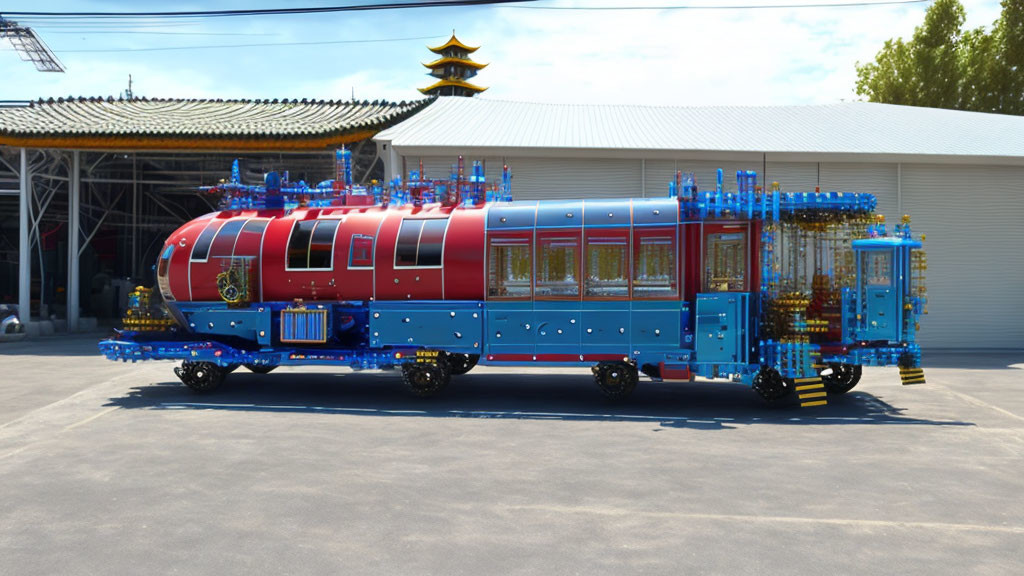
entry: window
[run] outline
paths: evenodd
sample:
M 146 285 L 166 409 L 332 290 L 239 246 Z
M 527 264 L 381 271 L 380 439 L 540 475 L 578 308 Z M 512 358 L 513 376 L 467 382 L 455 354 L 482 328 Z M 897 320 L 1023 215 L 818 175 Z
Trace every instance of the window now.
M 374 238 L 371 236 L 356 234 L 352 236 L 349 268 L 362 267 L 373 267 L 373 252 Z
M 733 232 L 711 233 L 706 236 L 704 287 L 705 292 L 746 291 L 746 267 L 747 235 L 746 231 Z
M 210 222 L 199 236 L 193 248 L 191 256 L 191 261 L 206 261 L 208 257 L 211 244 L 213 239 L 220 227 L 221 222 Z
M 579 297 L 579 262 L 578 257 L 580 240 L 579 236 L 564 234 L 556 234 L 545 237 L 539 237 L 538 242 L 537 275 L 535 292 L 537 296 L 545 296 L 558 298 Z
M 628 237 L 624 235 L 589 235 L 586 243 L 587 259 L 587 273 L 585 279 L 585 295 L 595 297 L 629 297 L 628 246 Z
M 333 268 L 333 251 L 335 234 L 340 222 L 337 220 L 321 220 L 317 224 L 313 232 L 310 244 L 308 267 L 315 269 L 329 269 Z
M 252 219 L 247 221 L 241 231 L 240 236 L 245 236 L 251 234 L 262 237 L 268 222 L 267 220 L 257 219 Z
M 524 237 L 514 238 L 492 237 L 489 244 L 488 265 L 488 297 L 496 299 L 528 299 L 531 294 L 532 264 L 531 257 L 531 239 Z
M 448 219 L 407 219 L 402 222 L 396 242 L 395 259 L 395 267 L 441 267 L 442 259 L 444 236 L 448 223 Z
M 862 274 L 868 286 L 887 286 L 891 285 L 891 278 L 892 268 L 890 262 L 892 254 L 888 251 L 867 251 L 862 253 Z
M 164 250 L 159 259 L 157 273 L 158 277 L 163 278 L 167 277 L 169 266 L 169 262 L 174 250 L 174 245 L 170 243 Z
M 305 220 L 294 223 L 288 246 L 287 257 L 287 269 L 315 269 L 328 270 L 333 268 L 333 255 L 334 237 L 339 224 L 337 220 Z
M 676 235 L 674 230 L 637 230 L 634 244 L 633 297 L 639 299 L 677 298 L 676 247 Z
M 209 256 L 214 258 L 225 257 L 230 258 L 233 254 L 234 246 L 238 235 L 247 220 L 230 220 L 222 225 L 211 246 Z

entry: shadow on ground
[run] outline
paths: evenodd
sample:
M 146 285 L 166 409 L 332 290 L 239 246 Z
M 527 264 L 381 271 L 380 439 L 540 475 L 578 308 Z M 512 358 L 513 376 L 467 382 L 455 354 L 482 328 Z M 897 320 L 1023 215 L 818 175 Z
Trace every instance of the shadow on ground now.
M 214 393 L 195 394 L 177 381 L 134 387 L 124 397 L 112 398 L 108 405 L 131 409 L 188 410 L 218 410 L 378 416 L 628 422 L 652 422 L 666 428 L 728 429 L 737 424 L 833 425 L 850 424 L 973 426 L 970 422 L 924 420 L 903 415 L 904 409 L 892 406 L 873 394 L 858 391 L 830 398 L 827 407 L 801 409 L 797 406 L 767 407 L 745 385 L 703 382 L 682 385 L 643 381 L 626 403 L 609 403 L 597 390 L 589 376 L 570 374 L 472 374 L 456 377 L 442 396 L 425 399 L 410 396 L 396 373 L 295 374 L 283 373 L 256 375 L 242 371 L 230 375 L 224 385 Z

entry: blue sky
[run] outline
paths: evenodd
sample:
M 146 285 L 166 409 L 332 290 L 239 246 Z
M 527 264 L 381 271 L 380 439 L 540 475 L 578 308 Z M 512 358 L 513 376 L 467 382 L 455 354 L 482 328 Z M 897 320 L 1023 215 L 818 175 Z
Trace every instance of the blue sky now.
M 128 28 L 30 22 L 66 65 L 67 74 L 41 74 L 5 46 L 0 51 L 0 100 L 119 95 L 132 74 L 137 97 L 350 99 L 411 100 L 420 96 L 416 89 L 432 82 L 420 64 L 432 58 L 425 45 L 447 39 L 453 28 L 464 42 L 481 46 L 474 59 L 491 64 L 475 80 L 490 89 L 483 96 L 492 99 L 548 102 L 637 103 L 657 105 L 776 104 L 827 103 L 854 99 L 855 62 L 871 60 L 886 38 L 910 35 L 922 19 L 926 4 L 864 8 L 741 10 L 559 11 L 511 7 L 434 8 L 396 11 L 147 22 Z M 265 0 L 198 2 L 79 1 L 4 2 L 4 10 L 79 11 L 200 10 L 346 4 L 346 0 Z M 999 15 L 999 0 L 962 0 L 968 12 L 968 27 L 989 26 Z M 709 0 L 642 0 L 641 5 L 778 4 L 780 0 L 713 1 Z M 537 4 L 543 6 L 626 6 L 630 0 L 553 0 Z M 386 42 L 273 47 L 262 44 L 413 38 Z M 259 43 L 256 47 L 150 51 L 155 48 Z M 85 50 L 123 50 L 115 52 L 89 52 Z

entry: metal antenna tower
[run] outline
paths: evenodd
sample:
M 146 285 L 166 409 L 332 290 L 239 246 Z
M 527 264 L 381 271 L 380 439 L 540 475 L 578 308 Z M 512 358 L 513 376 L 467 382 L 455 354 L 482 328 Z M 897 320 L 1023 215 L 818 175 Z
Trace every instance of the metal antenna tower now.
M 56 56 L 31 28 L 20 26 L 16 22 L 0 17 L 0 38 L 7 38 L 15 50 L 23 61 L 31 61 L 39 72 L 65 72 L 65 68 Z

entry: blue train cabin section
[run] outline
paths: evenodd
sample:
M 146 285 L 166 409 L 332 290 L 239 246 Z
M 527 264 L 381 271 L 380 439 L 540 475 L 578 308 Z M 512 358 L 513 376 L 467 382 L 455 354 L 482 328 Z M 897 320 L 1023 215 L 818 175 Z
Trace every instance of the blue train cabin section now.
M 159 269 L 163 308 L 152 305 L 144 288 L 135 293 L 123 330 L 99 345 L 106 357 L 123 360 L 168 359 L 184 361 L 176 371 L 185 384 L 198 391 L 211 390 L 240 365 L 261 374 L 283 365 L 330 365 L 362 369 L 399 368 L 412 393 L 424 396 L 439 393 L 452 378 L 480 364 L 519 366 L 588 366 L 602 392 L 614 400 L 629 396 L 642 374 L 653 380 L 689 382 L 698 377 L 747 384 L 767 402 L 820 406 L 857 385 L 863 366 L 899 365 L 903 384 L 924 383 L 920 350 L 915 340 L 927 302 L 924 281 L 926 258 L 906 216 L 889 233 L 870 193 L 783 192 L 777 184 L 762 189 L 754 172 L 737 173 L 737 192 L 723 190 L 721 170 L 715 190 L 699 191 L 692 175 L 678 173 L 665 198 L 518 202 L 508 200 L 508 172 L 500 186 L 485 187 L 479 165 L 464 179 L 461 161 L 446 183 L 430 182 L 421 175 L 353 203 L 350 177 L 294 193 L 273 174 L 265 187 L 247 187 L 234 179 L 225 190 L 225 215 L 236 218 L 272 188 L 275 195 L 245 220 L 268 219 L 257 251 L 245 254 L 226 259 L 216 277 L 219 299 L 182 297 L 175 280 L 173 250 L 188 243 L 187 234 L 170 237 Z M 291 222 L 275 237 L 275 219 L 335 221 L 323 249 L 338 262 L 329 281 L 344 288 L 309 293 L 306 272 L 282 265 L 276 253 L 313 259 L 315 239 L 297 248 Z M 194 260 L 184 259 L 189 283 L 199 276 Z M 321 211 L 313 215 L 309 198 L 316 198 Z M 187 295 L 201 294 L 201 286 L 188 285 Z

